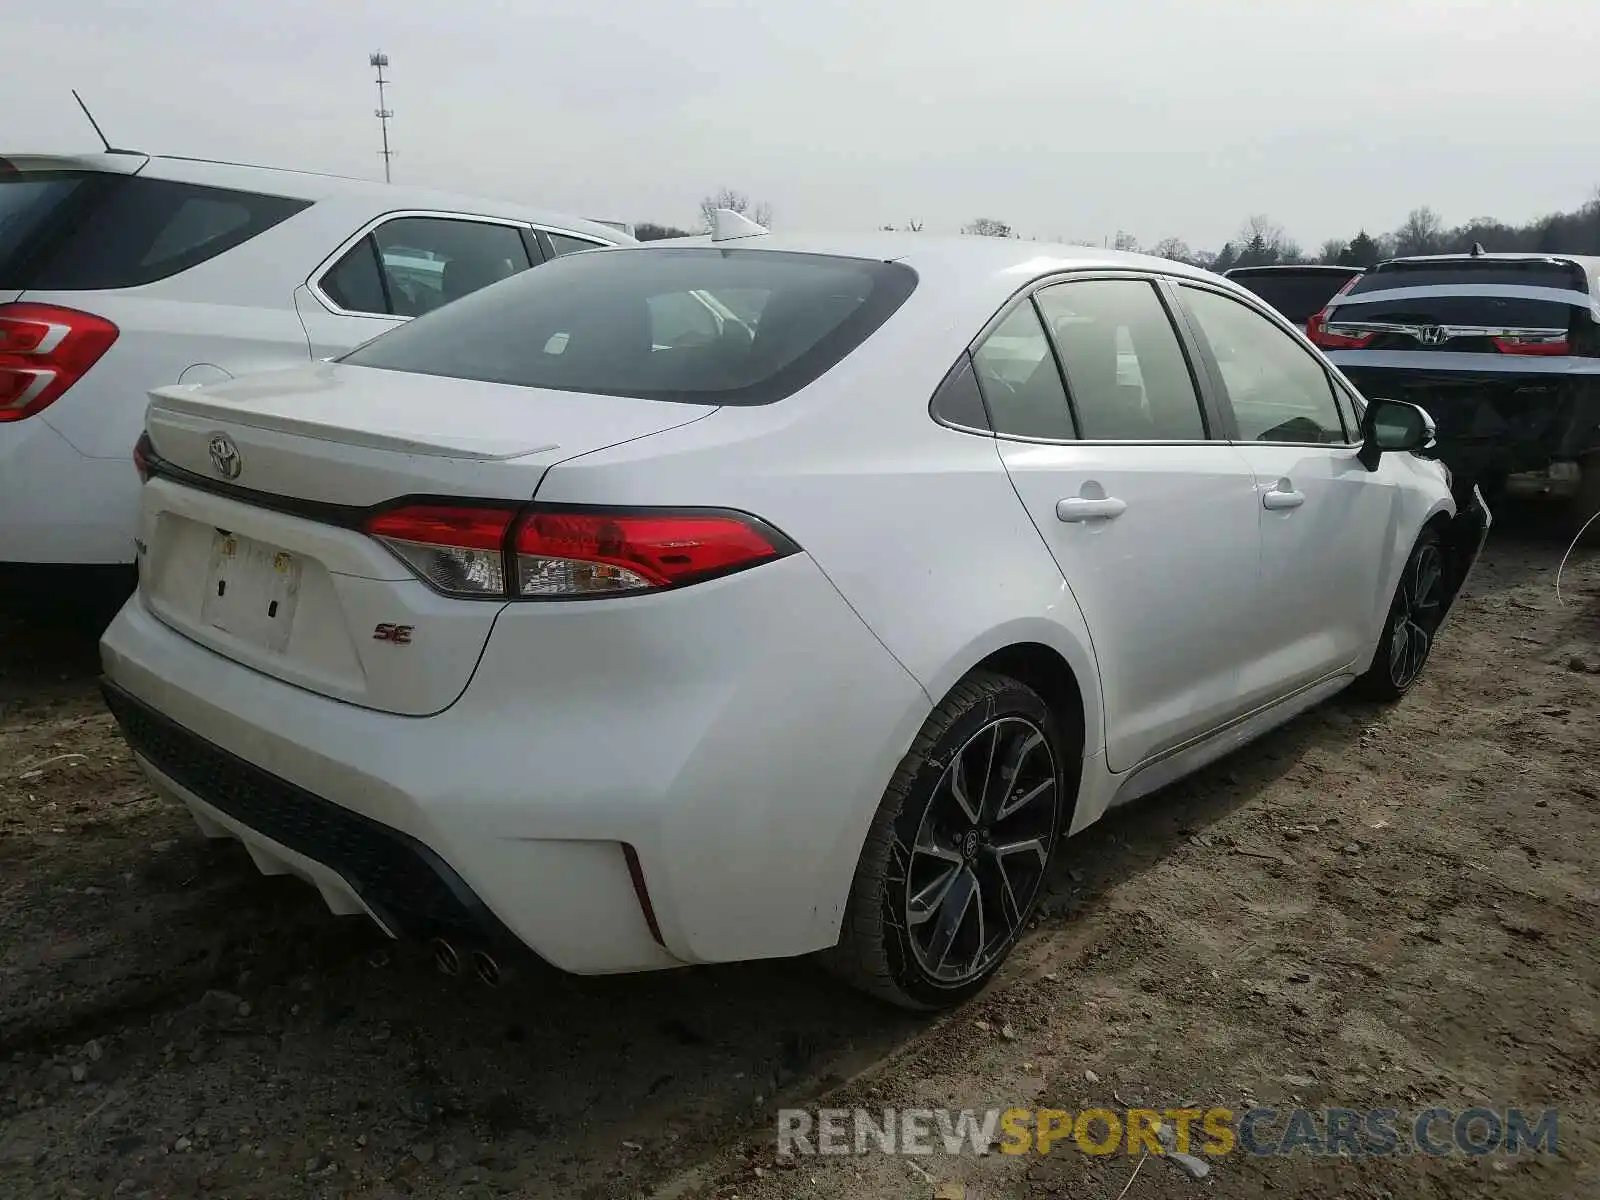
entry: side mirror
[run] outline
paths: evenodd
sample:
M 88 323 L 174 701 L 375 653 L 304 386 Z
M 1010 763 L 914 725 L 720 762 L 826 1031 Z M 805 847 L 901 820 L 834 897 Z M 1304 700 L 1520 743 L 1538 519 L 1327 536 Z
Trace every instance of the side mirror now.
M 1432 417 L 1419 406 L 1405 402 L 1380 398 L 1368 401 L 1363 420 L 1363 442 L 1358 458 L 1368 471 L 1375 471 L 1384 452 L 1414 452 L 1428 448 L 1434 443 L 1436 430 Z

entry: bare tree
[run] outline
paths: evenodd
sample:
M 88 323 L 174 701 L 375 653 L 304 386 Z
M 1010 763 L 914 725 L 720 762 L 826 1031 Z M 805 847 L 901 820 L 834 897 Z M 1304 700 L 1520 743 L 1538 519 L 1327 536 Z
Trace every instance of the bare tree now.
M 918 232 L 922 230 L 923 226 L 922 222 L 912 219 L 903 226 L 896 226 L 891 223 L 887 223 L 881 226 L 881 230 L 893 232 L 895 231 Z
M 1193 264 L 1197 262 L 1196 256 L 1190 246 L 1182 238 L 1168 237 L 1160 241 L 1152 248 L 1151 253 L 1157 257 L 1163 258 L 1171 261 Z
M 747 217 L 765 228 L 771 228 L 772 210 L 771 205 L 765 202 L 753 203 L 748 195 L 724 186 L 701 201 L 700 208 L 704 230 L 709 231 L 713 228 L 715 212 L 720 209 L 728 209 Z
M 993 218 L 981 217 L 970 222 L 962 228 L 961 233 L 973 235 L 1009 238 L 1014 236 L 1012 229 L 1007 223 Z
M 1419 255 L 1437 253 L 1443 248 L 1445 237 L 1444 224 L 1439 215 L 1427 205 L 1411 210 L 1402 226 L 1395 232 L 1396 250 L 1401 255 Z
M 1299 247 L 1288 237 L 1282 227 L 1273 222 L 1266 215 L 1258 214 L 1250 217 L 1241 229 L 1235 240 L 1239 247 L 1235 264 L 1239 266 L 1259 266 L 1298 261 L 1300 257 Z
M 1329 238 L 1323 243 L 1319 255 L 1319 262 L 1328 265 L 1340 265 L 1349 254 L 1349 244 L 1341 238 Z
M 1113 248 L 1122 252 L 1138 252 L 1140 248 L 1137 238 L 1126 231 L 1118 230 L 1112 244 Z

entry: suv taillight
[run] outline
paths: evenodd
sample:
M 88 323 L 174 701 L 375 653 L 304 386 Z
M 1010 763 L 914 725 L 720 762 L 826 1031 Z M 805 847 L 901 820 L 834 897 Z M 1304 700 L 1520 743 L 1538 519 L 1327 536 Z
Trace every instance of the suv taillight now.
M 1326 329 L 1327 316 L 1333 302 L 1350 291 L 1361 278 L 1361 274 L 1355 274 L 1339 289 L 1323 308 L 1307 321 L 1306 332 L 1309 339 L 1321 349 L 1363 349 L 1375 339 L 1376 333 L 1353 336 L 1329 333 Z
M 19 421 L 42 411 L 72 387 L 116 341 L 119 331 L 115 325 L 100 317 L 73 309 L 24 302 L 0 305 L 0 422 Z
M 755 517 L 725 510 L 572 509 L 491 505 L 418 504 L 389 509 L 370 518 L 364 528 L 438 592 L 461 597 L 507 599 L 577 599 L 661 591 L 715 578 L 796 552 L 797 546 Z
M 1498 351 L 1507 354 L 1546 356 L 1567 356 L 1570 352 L 1570 344 L 1565 335 L 1521 335 L 1496 337 L 1492 340 Z

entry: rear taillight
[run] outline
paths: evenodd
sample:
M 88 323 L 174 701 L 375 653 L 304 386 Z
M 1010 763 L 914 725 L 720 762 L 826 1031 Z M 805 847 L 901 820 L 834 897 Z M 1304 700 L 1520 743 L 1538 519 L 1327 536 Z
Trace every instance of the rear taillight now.
M 1321 349 L 1361 349 L 1367 347 L 1376 337 L 1375 332 L 1353 336 L 1329 332 L 1326 328 L 1327 308 L 1308 319 L 1306 330 L 1311 341 Z
M 1324 349 L 1363 349 L 1375 339 L 1375 334 L 1352 336 L 1329 333 L 1326 329 L 1327 318 L 1334 301 L 1351 291 L 1362 276 L 1357 274 L 1351 277 L 1329 300 L 1322 310 L 1315 314 L 1307 321 L 1306 332 L 1309 339 L 1317 346 Z
M 1520 335 L 1496 337 L 1491 340 L 1501 353 L 1511 354 L 1543 356 L 1567 356 L 1570 352 L 1570 345 L 1565 335 Z
M 508 532 L 515 518 L 514 508 L 419 505 L 399 508 L 375 515 L 367 524 L 367 532 L 380 541 L 430 585 L 443 593 L 460 596 L 499 597 L 506 596 L 505 549 Z
M 0 422 L 23 420 L 46 408 L 68 390 L 97 362 L 117 339 L 119 331 L 115 325 L 99 316 L 55 306 L 29 303 L 0 304 Z
M 132 456 L 133 463 L 141 483 L 147 482 L 150 475 L 150 455 L 152 447 L 151 440 L 147 432 L 141 434 L 137 440 L 133 449 Z
M 365 527 L 435 590 L 454 596 L 484 598 L 559 599 L 592 598 L 665 590 L 721 576 L 793 553 L 796 548 L 784 536 L 752 516 L 723 510 L 556 509 L 525 506 L 468 506 L 421 504 L 390 509 L 371 518 Z

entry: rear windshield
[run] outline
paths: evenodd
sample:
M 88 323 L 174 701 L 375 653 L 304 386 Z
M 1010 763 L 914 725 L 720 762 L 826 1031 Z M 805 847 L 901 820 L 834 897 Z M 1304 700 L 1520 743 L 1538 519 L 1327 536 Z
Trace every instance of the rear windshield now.
M 1285 272 L 1232 276 L 1232 280 L 1254 293 L 1296 324 L 1302 325 L 1322 309 L 1354 273 L 1317 272 L 1292 274 Z
M 1368 272 L 1352 287 L 1350 295 L 1407 287 L 1450 286 L 1531 286 L 1588 292 L 1583 270 L 1574 264 L 1535 260 L 1526 261 L 1460 260 L 1443 262 L 1392 262 L 1379 265 Z
M 163 180 L 88 172 L 0 174 L 0 288 L 49 291 L 115 289 L 153 283 L 189 269 L 238 246 L 308 206 L 307 201 Z
M 360 366 L 565 391 L 717 405 L 758 405 L 779 400 L 816 379 L 855 349 L 901 306 L 917 284 L 914 271 L 899 263 L 776 251 L 698 247 L 600 250 L 564 257 L 461 298 L 371 341 L 339 360 Z

